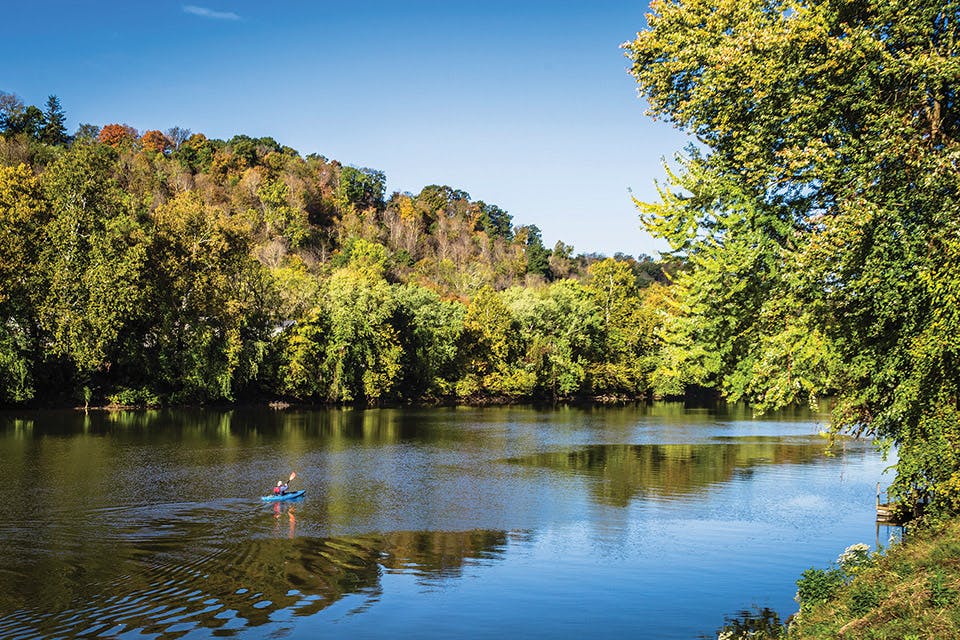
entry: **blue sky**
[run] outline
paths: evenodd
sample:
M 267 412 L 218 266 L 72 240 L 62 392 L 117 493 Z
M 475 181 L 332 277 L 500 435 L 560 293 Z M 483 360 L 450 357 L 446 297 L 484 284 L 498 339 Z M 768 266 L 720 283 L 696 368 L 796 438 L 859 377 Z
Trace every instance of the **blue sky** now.
M 306 155 L 315 152 L 344 163 L 386 171 L 389 190 L 418 192 L 426 184 L 446 184 L 508 210 L 516 223 L 538 225 L 548 246 L 561 239 L 579 252 L 652 254 L 665 246 L 642 231 L 628 191 L 641 198 L 654 198 L 654 181 L 664 176 L 661 161 L 682 148 L 686 139 L 667 124 L 647 117 L 619 45 L 644 27 L 647 2 L 622 0 L 445 2 L 209 1 L 52 2 L 6 5 L 0 51 L 8 62 L 0 73 L 0 89 L 20 95 L 26 103 L 42 105 L 49 93 L 59 95 L 72 132 L 79 123 L 128 123 L 141 131 L 179 126 L 224 140 L 238 133 L 272 137 Z

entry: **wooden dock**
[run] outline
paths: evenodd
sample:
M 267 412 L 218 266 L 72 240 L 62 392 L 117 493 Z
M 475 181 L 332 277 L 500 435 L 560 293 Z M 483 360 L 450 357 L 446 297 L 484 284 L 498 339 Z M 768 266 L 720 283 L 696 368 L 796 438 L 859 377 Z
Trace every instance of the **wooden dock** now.
M 896 505 L 893 503 L 881 503 L 880 482 L 877 483 L 876 504 L 876 522 L 882 524 L 899 525 L 903 523 L 897 515 Z

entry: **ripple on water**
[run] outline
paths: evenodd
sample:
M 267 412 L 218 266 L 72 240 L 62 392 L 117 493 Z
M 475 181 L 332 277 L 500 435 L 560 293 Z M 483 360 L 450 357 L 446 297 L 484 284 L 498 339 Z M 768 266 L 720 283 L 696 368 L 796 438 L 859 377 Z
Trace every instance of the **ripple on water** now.
M 349 594 L 358 594 L 366 601 L 377 601 L 383 570 L 413 574 L 426 582 L 458 575 L 470 561 L 485 561 L 501 553 L 507 539 L 503 532 L 402 532 L 346 538 L 284 538 L 249 535 L 263 517 L 262 510 L 250 510 L 249 505 L 180 503 L 104 510 L 98 514 L 114 523 L 123 523 L 112 530 L 110 544 L 64 554 L 48 552 L 43 559 L 45 577 L 33 582 L 24 571 L 7 570 L 1 578 L 5 593 L 22 593 L 22 600 L 0 606 L 0 638 L 75 637 L 135 632 L 149 636 L 175 637 L 202 628 L 207 635 L 231 635 L 242 629 L 315 614 Z M 79 574 L 68 580 L 60 580 L 54 588 L 53 574 Z

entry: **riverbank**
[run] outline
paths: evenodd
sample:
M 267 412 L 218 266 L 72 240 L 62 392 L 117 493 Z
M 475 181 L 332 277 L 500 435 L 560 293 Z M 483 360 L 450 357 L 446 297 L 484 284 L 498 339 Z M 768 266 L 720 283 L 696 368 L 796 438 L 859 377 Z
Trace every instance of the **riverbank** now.
M 906 539 L 871 557 L 870 562 L 851 571 L 852 579 L 845 583 L 831 582 L 831 570 L 819 572 L 807 583 L 809 604 L 801 604 L 801 612 L 791 620 L 787 637 L 791 640 L 836 638 L 851 639 L 932 639 L 943 640 L 960 638 L 960 518 L 946 522 L 917 528 Z

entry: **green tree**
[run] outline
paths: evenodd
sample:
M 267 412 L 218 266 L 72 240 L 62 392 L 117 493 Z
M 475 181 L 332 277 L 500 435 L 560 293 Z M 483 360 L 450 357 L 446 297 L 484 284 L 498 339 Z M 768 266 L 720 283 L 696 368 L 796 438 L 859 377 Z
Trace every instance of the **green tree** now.
M 588 391 L 587 378 L 592 363 L 599 362 L 603 355 L 604 332 L 602 311 L 588 290 L 574 280 L 562 280 L 538 289 L 514 287 L 504 292 L 504 301 L 518 325 L 520 338 L 525 350 L 523 361 L 526 369 L 536 376 L 536 393 L 543 397 L 556 398 L 573 396 Z
M 397 333 L 391 322 L 396 304 L 390 285 L 383 278 L 387 253 L 381 245 L 358 239 L 354 242 L 349 265 L 335 271 L 330 278 L 323 304 L 329 317 L 329 334 L 323 368 L 329 380 L 328 400 L 339 402 L 374 402 L 391 397 L 401 373 L 400 368 L 402 349 Z
M 385 194 L 386 180 L 384 172 L 367 168 L 357 168 L 349 166 L 343 166 L 340 171 L 336 197 L 338 205 L 342 210 L 352 206 L 359 211 L 370 209 L 382 210 L 384 203 L 383 199 Z
M 54 95 L 49 95 L 43 117 L 43 124 L 39 132 L 40 140 L 45 143 L 58 146 L 66 144 L 69 140 L 65 128 L 66 115 L 61 106 L 59 99 Z
M 269 233 L 283 237 L 291 247 L 297 247 L 305 240 L 309 233 L 309 223 L 306 210 L 293 206 L 289 204 L 290 189 L 282 180 L 264 181 L 257 191 L 264 222 Z
M 457 386 L 457 394 L 463 397 L 486 394 L 491 394 L 509 397 L 521 397 L 529 395 L 536 385 L 536 373 L 523 366 L 520 356 L 523 350 L 516 321 L 502 298 L 490 286 L 484 286 L 474 297 L 468 306 L 461 338 L 461 353 L 464 360 L 464 374 Z
M 536 225 L 525 225 L 520 227 L 516 230 L 515 239 L 520 240 L 524 244 L 527 262 L 527 272 L 540 275 L 546 277 L 550 277 L 550 268 L 549 263 L 550 251 L 543 245 L 541 231 Z
M 266 269 L 251 256 L 252 226 L 248 220 L 228 215 L 222 209 L 205 204 L 196 192 L 185 192 L 157 209 L 154 215 L 155 233 L 150 255 L 150 324 L 144 338 L 145 368 L 159 380 L 162 390 L 178 401 L 229 399 L 257 379 L 266 354 L 275 320 L 272 310 L 277 307 L 277 297 Z
M 603 357 L 591 370 L 592 386 L 595 393 L 623 393 L 635 395 L 647 389 L 647 377 L 652 366 L 651 354 L 650 319 L 642 304 L 634 273 L 627 263 L 608 258 L 591 264 L 588 270 L 589 277 L 586 287 L 599 312 L 603 330 Z
M 930 455 L 946 442 L 960 444 L 942 416 L 954 410 L 960 390 L 960 355 L 956 341 L 960 318 L 944 312 L 956 300 L 959 283 L 944 266 L 945 255 L 951 257 L 960 218 L 960 176 L 951 159 L 959 152 L 956 90 L 960 74 L 955 43 L 960 33 L 957 2 L 910 1 L 709 2 L 655 2 L 647 30 L 626 46 L 636 78 L 654 113 L 693 133 L 703 146 L 663 191 L 662 203 L 643 207 L 647 227 L 669 240 L 675 251 L 694 260 L 686 282 L 689 313 L 717 329 L 687 336 L 715 359 L 707 373 L 733 396 L 742 393 L 770 407 L 832 389 L 839 395 L 834 428 L 874 434 L 898 445 L 900 461 L 892 492 L 914 504 L 933 500 L 932 508 L 952 508 L 959 488 L 948 485 L 957 463 Z
M 101 145 L 80 144 L 61 156 L 43 173 L 43 186 L 53 214 L 44 229 L 44 238 L 40 261 L 49 287 L 39 307 L 40 322 L 49 334 L 49 349 L 53 355 L 66 358 L 83 383 L 95 374 L 105 374 L 127 352 L 121 346 L 128 335 L 128 330 L 144 308 L 143 272 L 149 241 L 138 213 L 130 208 L 123 192 L 112 174 L 114 155 L 110 149 Z
M 410 284 L 393 289 L 396 306 L 391 323 L 396 330 L 403 351 L 402 362 L 402 377 L 397 387 L 400 396 L 408 401 L 426 398 L 440 399 L 454 394 L 456 382 L 460 375 L 459 344 L 464 328 L 466 306 L 458 301 L 444 301 L 435 292 L 417 285 Z
M 512 238 L 512 217 L 505 211 L 496 205 L 486 203 L 482 201 L 477 201 L 480 211 L 477 227 L 485 232 L 492 237 L 501 237 L 508 240 Z

